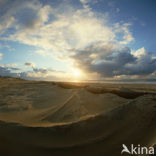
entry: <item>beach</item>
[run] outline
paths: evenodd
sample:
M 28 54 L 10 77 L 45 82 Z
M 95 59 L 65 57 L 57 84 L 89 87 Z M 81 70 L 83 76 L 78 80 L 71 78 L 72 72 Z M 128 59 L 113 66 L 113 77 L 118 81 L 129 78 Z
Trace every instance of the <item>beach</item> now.
M 0 80 L 0 155 L 9 156 L 69 156 L 103 156 L 108 155 L 113 156 L 117 156 L 121 155 L 122 144 L 129 146 L 132 144 L 146 146 L 151 146 L 156 143 L 156 91 L 156 85 L 150 84 L 114 84 L 100 83 L 60 82 L 33 81 L 14 78 L 5 78 L 1 77 Z M 127 155 L 124 152 L 122 155 Z

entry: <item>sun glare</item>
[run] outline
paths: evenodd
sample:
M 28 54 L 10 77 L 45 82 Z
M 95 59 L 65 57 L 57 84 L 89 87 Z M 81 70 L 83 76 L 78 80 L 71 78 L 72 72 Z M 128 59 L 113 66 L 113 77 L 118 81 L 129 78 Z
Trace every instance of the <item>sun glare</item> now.
M 74 68 L 73 73 L 75 77 L 80 77 L 81 75 L 81 74 L 80 70 L 76 69 L 75 70 Z
M 81 77 L 82 74 L 80 70 L 78 69 L 73 69 L 72 72 L 73 72 L 73 76 L 77 78 Z

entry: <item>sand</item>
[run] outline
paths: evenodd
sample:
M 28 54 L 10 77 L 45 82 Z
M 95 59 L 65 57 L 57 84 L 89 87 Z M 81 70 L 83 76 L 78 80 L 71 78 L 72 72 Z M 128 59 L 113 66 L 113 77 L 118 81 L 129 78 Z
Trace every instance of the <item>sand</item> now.
M 12 78 L 0 78 L 0 155 L 5 156 L 108 156 L 120 156 L 123 143 L 129 146 L 133 144 L 145 146 L 150 146 L 156 143 L 156 85 L 144 84 L 109 84 L 87 83 L 64 83 L 54 82 L 30 81 Z

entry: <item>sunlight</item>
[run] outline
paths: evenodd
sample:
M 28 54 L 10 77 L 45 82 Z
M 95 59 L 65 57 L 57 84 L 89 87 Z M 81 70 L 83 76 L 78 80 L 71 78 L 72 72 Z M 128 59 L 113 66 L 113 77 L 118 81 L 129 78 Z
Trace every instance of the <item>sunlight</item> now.
M 72 81 L 75 82 L 80 82 L 83 76 L 83 75 L 82 71 L 76 68 L 72 68 L 72 78 L 73 76 Z
M 72 69 L 72 70 L 74 77 L 81 77 L 82 73 L 81 72 L 79 69 Z

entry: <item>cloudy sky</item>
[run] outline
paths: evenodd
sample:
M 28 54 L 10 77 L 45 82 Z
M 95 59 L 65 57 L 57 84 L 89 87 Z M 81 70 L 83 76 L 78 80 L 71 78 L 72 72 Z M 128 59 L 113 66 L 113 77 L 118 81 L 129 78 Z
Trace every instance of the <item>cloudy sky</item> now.
M 5 76 L 11 76 L 29 79 L 72 81 L 87 80 L 98 80 L 111 79 L 116 80 L 121 79 L 152 79 L 156 78 L 156 19 L 156 0 L 0 0 L 0 75 Z

